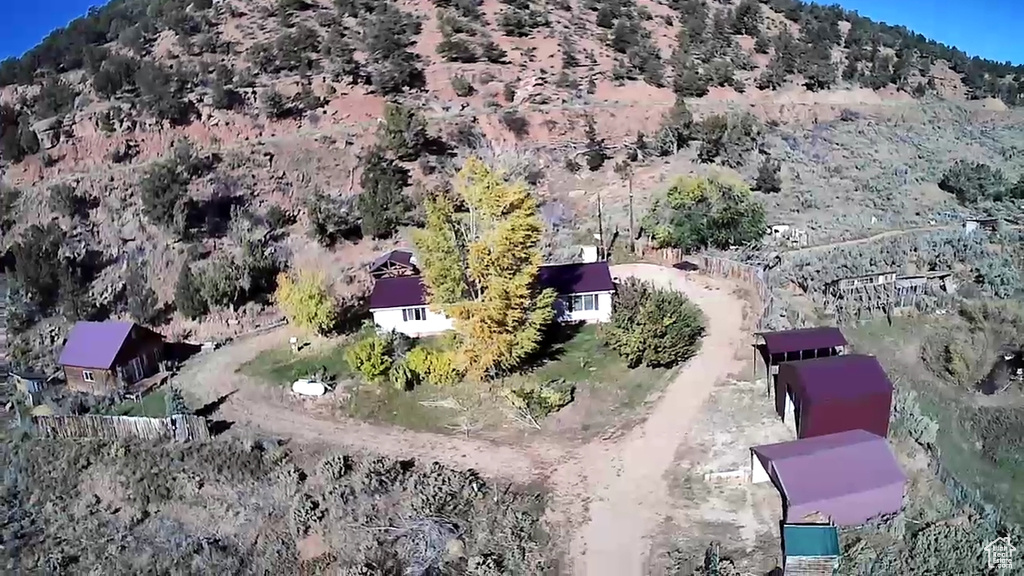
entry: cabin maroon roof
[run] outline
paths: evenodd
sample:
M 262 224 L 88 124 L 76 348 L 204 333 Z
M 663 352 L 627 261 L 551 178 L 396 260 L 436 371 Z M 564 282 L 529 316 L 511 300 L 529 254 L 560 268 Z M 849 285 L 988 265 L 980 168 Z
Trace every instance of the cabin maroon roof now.
M 414 267 L 412 262 L 413 256 L 412 251 L 401 249 L 397 249 L 388 252 L 380 256 L 371 263 L 368 268 L 372 272 L 378 269 L 386 263 L 391 262 L 399 264 L 406 267 Z
M 596 262 L 592 263 L 576 263 L 541 266 L 538 273 L 538 281 L 541 286 L 554 289 L 559 295 L 564 295 L 614 291 L 614 285 L 607 262 Z
M 614 291 L 614 285 L 607 262 L 549 265 L 540 267 L 537 280 L 541 286 L 553 289 L 560 295 Z M 370 310 L 378 309 L 421 306 L 426 304 L 426 290 L 419 275 L 406 277 L 384 278 L 376 280 L 369 300 Z
M 784 331 L 758 333 L 764 340 L 768 354 L 775 354 L 844 346 L 848 343 L 839 328 L 833 327 L 813 327 Z
M 404 277 L 382 278 L 375 281 L 369 300 L 369 306 L 371 310 L 376 309 L 422 306 L 426 304 L 426 289 L 420 276 L 406 276 Z

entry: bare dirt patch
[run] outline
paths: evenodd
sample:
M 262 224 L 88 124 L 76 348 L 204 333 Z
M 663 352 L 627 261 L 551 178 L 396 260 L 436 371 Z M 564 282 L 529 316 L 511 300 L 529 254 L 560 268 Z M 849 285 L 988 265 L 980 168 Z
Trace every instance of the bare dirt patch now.
M 763 381 L 731 381 L 720 383 L 704 407 L 691 432 L 693 442 L 678 451 L 667 480 L 673 505 L 670 521 L 663 525 L 653 551 L 650 574 L 670 574 L 679 567 L 673 558 L 699 558 L 710 541 L 715 540 L 725 543 L 723 555 L 732 557 L 740 569 L 752 573 L 765 573 L 775 567 L 778 560 L 779 520 L 781 516 L 781 499 L 776 489 L 769 483 L 753 485 L 747 482 L 705 481 L 705 474 L 750 469 L 750 446 L 791 440 L 796 437 L 793 428 L 779 420 L 766 393 Z

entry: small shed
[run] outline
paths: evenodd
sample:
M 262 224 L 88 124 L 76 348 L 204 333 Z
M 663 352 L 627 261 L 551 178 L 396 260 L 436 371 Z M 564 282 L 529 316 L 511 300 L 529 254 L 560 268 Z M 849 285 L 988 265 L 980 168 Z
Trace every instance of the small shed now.
M 772 482 L 782 495 L 784 523 L 800 524 L 819 514 L 837 525 L 844 526 L 860 525 L 877 516 L 898 512 L 902 507 L 906 478 L 890 448 L 886 439 L 864 430 L 849 431 L 751 448 L 752 482 Z
M 25 394 L 31 394 L 41 392 L 46 386 L 47 377 L 43 374 L 29 371 L 17 370 L 12 370 L 9 374 L 10 382 L 14 384 L 17 390 Z
M 874 356 L 851 354 L 781 364 L 776 382 L 776 411 L 784 421 L 788 412 L 794 414 L 798 438 L 806 438 L 857 429 L 867 430 L 881 437 L 887 436 L 892 403 L 893 386 L 883 368 Z
M 998 231 L 1002 223 L 1002 219 L 995 217 L 975 217 L 965 219 L 964 224 L 964 234 L 967 235 L 971 234 L 979 230 L 983 230 L 987 232 L 994 232 Z
M 840 552 L 837 526 L 824 524 L 785 524 L 782 529 L 783 567 L 785 576 L 832 576 L 839 565 Z
M 768 394 L 770 395 L 774 382 L 774 376 L 778 375 L 779 365 L 785 362 L 840 355 L 846 352 L 847 341 L 838 327 L 811 327 L 791 330 L 755 333 L 755 379 L 756 377 L 757 356 L 760 356 L 765 366 Z
M 102 395 L 125 390 L 128 386 L 157 373 L 163 358 L 164 341 L 160 334 L 132 322 L 107 321 L 103 322 L 78 322 L 72 327 L 58 362 L 63 368 L 67 385 L 71 389 Z

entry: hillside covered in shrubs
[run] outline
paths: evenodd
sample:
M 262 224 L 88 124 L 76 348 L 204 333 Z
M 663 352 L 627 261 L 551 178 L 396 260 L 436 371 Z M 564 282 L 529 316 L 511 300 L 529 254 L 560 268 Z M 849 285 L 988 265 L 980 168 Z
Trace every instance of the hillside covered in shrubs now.
M 102 572 L 109 573 L 298 574 L 539 574 L 550 565 L 541 520 L 545 502 L 542 494 L 492 484 L 473 473 L 378 457 L 328 454 L 312 459 L 306 454 L 295 455 L 272 439 L 251 443 L 230 441 L 182 446 L 153 446 L 97 441 L 66 441 L 55 450 L 54 441 L 7 442 L 0 447 L 7 470 L 0 490 L 5 534 L 0 563 L 8 573 Z

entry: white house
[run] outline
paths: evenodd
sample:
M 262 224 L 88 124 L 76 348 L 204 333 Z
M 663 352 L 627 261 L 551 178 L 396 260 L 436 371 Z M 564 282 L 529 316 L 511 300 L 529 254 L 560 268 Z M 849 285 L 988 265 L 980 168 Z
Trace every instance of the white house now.
M 441 313 L 431 311 L 426 303 L 426 291 L 410 253 L 396 250 L 377 259 L 371 266 L 371 273 L 376 279 L 370 298 L 370 311 L 377 326 L 385 330 L 392 330 L 416 337 L 440 333 L 452 329 L 452 321 Z M 614 284 L 606 261 L 541 266 L 537 279 L 542 287 L 554 289 L 559 294 L 556 304 L 557 320 L 562 323 L 583 322 L 605 322 L 610 321 Z

